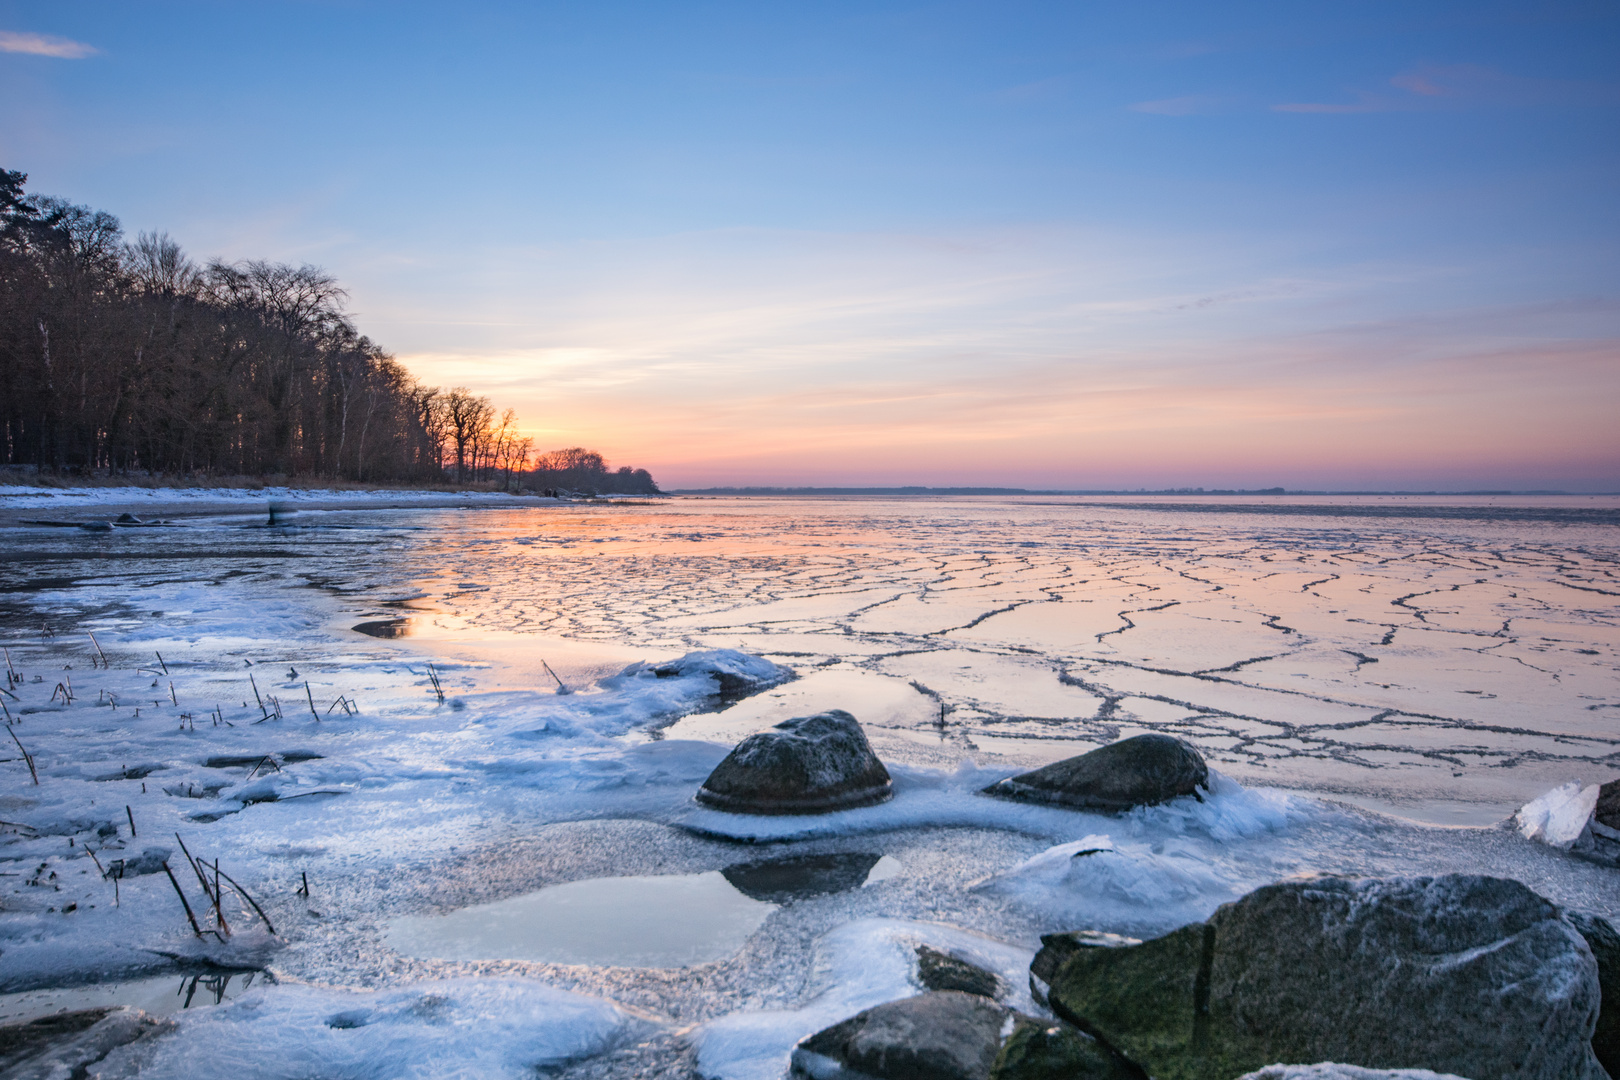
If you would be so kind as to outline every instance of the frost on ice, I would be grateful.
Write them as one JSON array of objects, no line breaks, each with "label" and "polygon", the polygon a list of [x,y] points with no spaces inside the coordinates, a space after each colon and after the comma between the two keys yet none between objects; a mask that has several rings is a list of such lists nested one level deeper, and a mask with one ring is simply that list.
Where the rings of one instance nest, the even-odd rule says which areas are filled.
[{"label": "frost on ice", "polygon": [[422,982],[380,992],[357,992],[296,985],[270,986],[216,1009],[186,1015],[172,1035],[110,1054],[100,1073],[105,1077],[140,1075],[144,1080],[181,1080],[208,1075],[294,1080],[315,1076],[488,1080],[534,1077],[536,1070],[601,1053],[628,1036],[651,1025],[607,1001],[519,979],[479,978]]}]

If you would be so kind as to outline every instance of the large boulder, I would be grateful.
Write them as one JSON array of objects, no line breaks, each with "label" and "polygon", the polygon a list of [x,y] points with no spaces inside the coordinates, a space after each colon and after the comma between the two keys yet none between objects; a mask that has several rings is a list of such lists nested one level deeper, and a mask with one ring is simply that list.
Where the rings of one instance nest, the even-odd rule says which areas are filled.
[{"label": "large boulder", "polygon": [[1371,1069],[1336,1063],[1320,1063],[1309,1065],[1273,1065],[1244,1076],[1237,1080],[1467,1080],[1452,1074],[1440,1074],[1424,1069]]},{"label": "large boulder", "polygon": [[1600,1011],[1592,1040],[1593,1052],[1611,1077],[1620,1077],[1620,933],[1605,919],[1588,913],[1570,910],[1565,912],[1566,917],[1586,941],[1597,963],[1601,998]]},{"label": "large boulder", "polygon": [[1136,1080],[1138,1074],[1090,1037],[1068,1026],[1027,1017],[984,997],[955,991],[940,991],[878,1005],[802,1040],[792,1053],[792,1076],[817,1080]]},{"label": "large boulder", "polygon": [[1599,975],[1590,948],[1559,909],[1516,881],[1469,875],[1433,878],[1354,880],[1327,878],[1269,885],[1217,910],[1209,920],[1132,947],[1065,948],[1046,995],[1054,1012],[1144,1067],[1157,1080],[1225,1080],[1279,1062],[1336,1062],[1376,1069],[1423,1068],[1492,1080],[1604,1080],[1590,1042],[1599,1013]]},{"label": "large boulder", "polygon": [[843,709],[783,721],[771,731],[748,736],[715,768],[696,795],[697,802],[715,809],[738,813],[772,815],[820,813],[878,804],[892,797],[892,782],[886,769],[872,751],[857,720]]},{"label": "large boulder", "polygon": [[1182,740],[1155,733],[1135,736],[991,785],[984,792],[1000,797],[1094,811],[1122,812],[1137,806],[1157,805],[1188,794],[1198,797],[1198,789],[1208,787],[1208,768],[1198,752]]}]

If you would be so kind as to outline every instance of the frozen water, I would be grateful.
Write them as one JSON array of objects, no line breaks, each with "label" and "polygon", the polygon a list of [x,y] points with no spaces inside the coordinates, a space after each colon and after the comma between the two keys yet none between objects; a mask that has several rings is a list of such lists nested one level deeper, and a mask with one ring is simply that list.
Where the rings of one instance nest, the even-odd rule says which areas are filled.
[{"label": "frozen water", "polygon": [[394,921],[386,939],[390,946],[408,956],[456,960],[516,959],[561,964],[585,964],[642,967],[683,967],[718,960],[737,952],[777,905],[749,897],[732,885],[720,871],[699,874],[600,878],[549,887],[530,894],[437,916],[407,916]]},{"label": "frozen water", "polygon": [[113,1053],[102,1063],[100,1076],[187,1079],[210,1074],[298,1080],[313,1076],[490,1080],[534,1077],[536,1069],[599,1053],[648,1025],[610,1003],[528,981],[494,978],[417,983],[386,991],[356,992],[287,984],[253,991],[228,1006],[186,1016],[175,1035]]},{"label": "frozen water", "polygon": [[261,979],[257,972],[219,972],[156,977],[144,979],[43,989],[0,996],[0,1024],[13,1024],[60,1012],[97,1008],[130,1007],[154,1016],[164,1016],[187,1009],[208,1007],[237,999]]},{"label": "frozen water", "polygon": [[[1617,915],[1616,872],[1540,842],[1568,834],[1587,797],[1581,784],[1503,829],[1513,812],[1548,790],[1618,771],[1615,500],[1274,501],[1247,509],[1121,506],[1093,500],[676,500],[634,505],[528,505],[502,497],[298,497],[299,515],[266,528],[262,497],[140,496],[134,512],[174,526],[97,532],[18,525],[18,518],[71,518],[74,493],[0,498],[0,638],[20,679],[0,696],[41,783],[14,746],[0,760],[0,992],[100,986],[106,1001],[139,1005],[140,979],[195,969],[268,969],[280,983],[181,1019],[154,1050],[153,1075],[175,1075],[220,1049],[243,1080],[376,1054],[379,1068],[504,1077],[547,1062],[577,1076],[778,1076],[792,1041],[865,1005],[912,992],[915,942],[961,951],[1014,979],[1045,931],[1087,928],[1142,934],[1194,919],[1254,885],[1300,873],[1495,873],[1519,878],[1557,902]],[[701,880],[715,895],[659,914],[742,901],[724,950],[645,968],[618,954],[397,948],[399,927],[442,926],[596,890]],[[751,818],[699,808],[690,796],[736,741],[786,718],[836,707],[859,716],[896,780],[892,803],[813,818]],[[979,790],[1004,776],[1146,730],[1192,741],[1217,769],[1209,795],[1113,817],[992,799]],[[217,913],[204,889],[216,860],[275,924],[226,884]],[[629,892],[608,945],[633,947]],[[195,936],[162,864],[165,857],[206,935]],[[329,1028],[327,1018],[369,1008],[378,1022]],[[355,627],[404,620],[405,637],[375,637]],[[1457,826],[1437,828],[1344,804]],[[98,492],[94,514],[120,504]]]}]

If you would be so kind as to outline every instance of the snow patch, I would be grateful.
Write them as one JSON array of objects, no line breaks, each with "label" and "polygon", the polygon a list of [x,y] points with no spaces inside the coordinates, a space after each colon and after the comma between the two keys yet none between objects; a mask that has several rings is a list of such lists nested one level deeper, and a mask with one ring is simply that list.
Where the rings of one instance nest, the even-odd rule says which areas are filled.
[{"label": "snow patch", "polygon": [[182,1015],[176,1032],[158,1041],[114,1052],[103,1065],[102,1076],[140,1076],[142,1080],[187,1079],[203,1075],[251,1076],[265,1080],[300,1080],[313,1076],[487,1080],[532,1079],[536,1070],[599,1054],[651,1024],[606,1001],[519,979],[480,978],[422,982],[380,992],[357,992],[298,985],[271,986],[205,1012]]}]

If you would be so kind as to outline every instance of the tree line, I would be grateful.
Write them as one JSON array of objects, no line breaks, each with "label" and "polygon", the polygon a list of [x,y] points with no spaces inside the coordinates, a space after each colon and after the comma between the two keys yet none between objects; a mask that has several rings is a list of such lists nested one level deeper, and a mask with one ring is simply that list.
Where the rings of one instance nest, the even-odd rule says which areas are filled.
[{"label": "tree line", "polygon": [[600,454],[579,447],[536,454],[532,439],[519,433],[516,415],[465,389],[427,387],[357,328],[344,309],[347,295],[332,276],[317,268],[257,260],[196,263],[165,233],[142,233],[127,243],[116,216],[24,190],[26,174],[0,169],[0,464],[34,466],[59,473],[276,476],[393,483],[443,483],[596,492],[657,492],[647,470],[609,467]]}]

